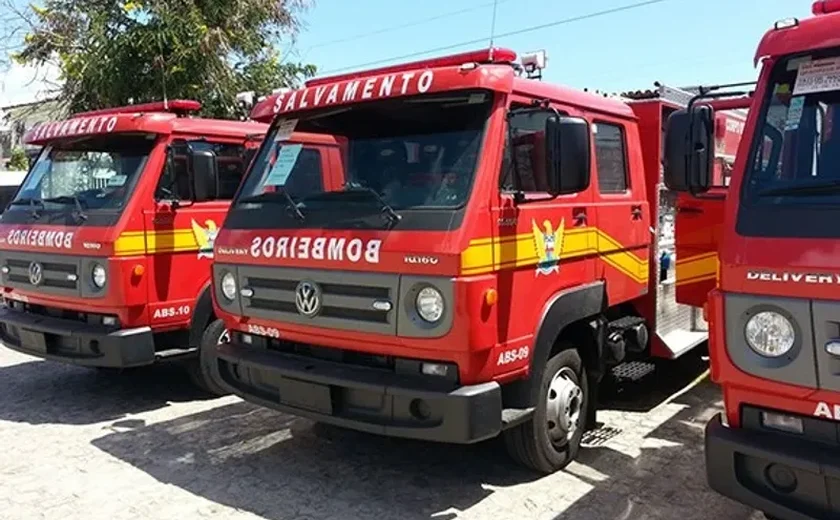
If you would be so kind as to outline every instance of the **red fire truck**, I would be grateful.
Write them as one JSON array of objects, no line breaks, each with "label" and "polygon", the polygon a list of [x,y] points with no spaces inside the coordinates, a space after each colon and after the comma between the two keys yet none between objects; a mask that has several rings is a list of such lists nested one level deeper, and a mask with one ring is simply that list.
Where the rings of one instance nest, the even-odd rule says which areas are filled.
[{"label": "red fire truck", "polygon": [[[673,270],[660,282],[660,197],[661,151],[664,117],[684,104],[668,98],[669,88],[621,100],[536,81],[511,50],[494,48],[311,81],[302,89],[272,95],[254,107],[252,118],[273,123],[217,237],[213,267],[214,304],[232,335],[218,349],[217,376],[224,387],[250,401],[326,423],[387,435],[468,444],[502,434],[513,457],[544,473],[562,468],[576,456],[585,427],[594,423],[596,389],[604,377],[623,362],[679,357],[708,337],[699,310],[674,302]],[[293,130],[335,137],[336,147],[323,154],[306,154],[285,139]],[[334,190],[316,184],[321,171],[337,163],[343,166],[345,182]]]},{"label": "red fire truck", "polygon": [[0,312],[0,340],[9,348],[41,358],[97,368],[120,369],[146,365],[163,359],[187,361],[195,381],[208,390],[221,391],[208,376],[207,362],[199,363],[199,350],[214,346],[225,330],[214,314],[209,290],[212,243],[242,177],[267,128],[266,124],[187,117],[201,106],[195,101],[175,100],[77,114],[68,120],[41,124],[24,136],[27,143],[44,148],[0,219],[0,281],[4,306]]},{"label": "red fire truck", "polygon": [[683,195],[687,212],[678,212],[677,235],[681,242],[683,230],[697,229],[688,220],[706,212],[721,213],[718,286],[709,296],[707,314],[711,327],[710,352],[713,379],[723,387],[725,413],[713,418],[706,428],[706,461],[709,485],[721,493],[765,512],[770,519],[840,519],[840,239],[834,218],[840,218],[840,128],[833,125],[840,120],[840,0],[824,0],[813,4],[813,18],[782,20],[763,37],[754,60],[762,65],[742,143],[737,155],[728,196],[717,196],[709,186],[709,149],[713,112],[719,103],[735,104],[739,98],[723,99],[732,93],[724,90],[699,98],[668,121],[666,182],[670,187],[696,195]]}]

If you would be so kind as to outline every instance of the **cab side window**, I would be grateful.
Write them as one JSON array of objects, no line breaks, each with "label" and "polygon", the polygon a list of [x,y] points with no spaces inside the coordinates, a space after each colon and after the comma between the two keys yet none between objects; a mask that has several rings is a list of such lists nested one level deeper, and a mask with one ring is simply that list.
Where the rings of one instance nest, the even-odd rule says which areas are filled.
[{"label": "cab side window", "polygon": [[600,192],[609,194],[626,193],[628,186],[626,156],[626,140],[622,127],[613,124],[598,122],[593,127],[599,188]]},{"label": "cab side window", "polygon": [[549,187],[545,167],[545,128],[546,120],[556,112],[549,110],[521,110],[525,107],[515,107],[511,107],[514,112],[508,119],[508,127],[500,177],[500,190],[504,192],[511,192],[516,191],[538,193],[547,192]]},{"label": "cab side window", "polygon": [[[256,150],[246,148],[240,144],[200,142],[193,142],[188,145],[200,149],[205,149],[213,151],[216,157],[218,176],[218,192],[215,200],[232,200]],[[188,146],[187,141],[174,141],[170,148],[170,159],[167,163],[161,176],[156,192],[156,200],[189,200],[193,198],[188,169]]]}]

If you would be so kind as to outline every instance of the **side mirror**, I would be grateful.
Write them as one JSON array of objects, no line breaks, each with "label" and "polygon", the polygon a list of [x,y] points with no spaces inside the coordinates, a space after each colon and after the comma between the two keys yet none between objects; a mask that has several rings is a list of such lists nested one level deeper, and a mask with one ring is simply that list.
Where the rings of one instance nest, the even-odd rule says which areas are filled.
[{"label": "side mirror", "polygon": [[696,193],[706,192],[711,187],[714,155],[714,112],[712,108],[704,105],[694,105],[690,111],[685,109],[674,112],[669,117],[666,128],[664,162],[664,180],[667,187],[676,191]]},{"label": "side mirror", "polygon": [[188,155],[189,159],[188,169],[190,173],[190,177],[193,193],[194,202],[200,202],[215,199],[219,191],[218,170],[215,153],[209,150],[199,150],[190,146]]},{"label": "side mirror", "polygon": [[578,193],[587,189],[590,183],[591,142],[589,126],[586,120],[581,118],[555,115],[547,118],[545,127],[546,165],[546,170],[550,193],[554,196]]}]

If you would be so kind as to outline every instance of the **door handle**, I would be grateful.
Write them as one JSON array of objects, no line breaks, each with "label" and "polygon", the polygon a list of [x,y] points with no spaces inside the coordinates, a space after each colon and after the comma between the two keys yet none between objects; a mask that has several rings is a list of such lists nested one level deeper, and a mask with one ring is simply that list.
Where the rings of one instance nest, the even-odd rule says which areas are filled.
[{"label": "door handle", "polygon": [[583,208],[576,208],[573,210],[574,226],[577,227],[581,227],[587,225],[587,211]]},{"label": "door handle", "polygon": [[642,206],[640,205],[635,205],[631,207],[631,215],[633,220],[641,220],[642,218]]}]

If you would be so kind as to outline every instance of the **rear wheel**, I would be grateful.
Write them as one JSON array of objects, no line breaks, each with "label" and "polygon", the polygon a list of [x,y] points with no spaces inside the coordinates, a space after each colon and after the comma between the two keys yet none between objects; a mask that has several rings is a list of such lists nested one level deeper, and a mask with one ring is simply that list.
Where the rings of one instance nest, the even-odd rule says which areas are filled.
[{"label": "rear wheel", "polygon": [[563,345],[563,349],[551,358],[546,365],[542,375],[539,400],[531,420],[503,432],[503,436],[508,451],[513,458],[522,464],[543,473],[552,473],[564,468],[577,456],[585,427],[590,396],[587,381],[587,377],[579,353],[569,345]]},{"label": "rear wheel", "polygon": [[197,386],[206,391],[219,396],[228,394],[216,381],[213,377],[213,364],[216,363],[216,349],[218,345],[229,341],[229,333],[221,320],[214,320],[204,330],[199,347],[199,354],[198,358],[189,362],[188,369],[191,379]]}]

